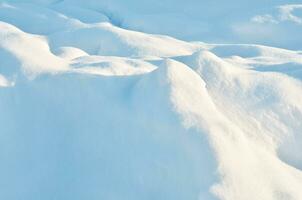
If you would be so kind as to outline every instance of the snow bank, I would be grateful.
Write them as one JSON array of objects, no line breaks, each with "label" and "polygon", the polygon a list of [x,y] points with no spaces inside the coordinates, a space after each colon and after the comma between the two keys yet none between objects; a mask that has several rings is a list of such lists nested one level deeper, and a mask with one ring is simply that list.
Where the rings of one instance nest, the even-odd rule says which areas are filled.
[{"label": "snow bank", "polygon": [[[301,200],[302,171],[302,124],[302,53],[298,51],[252,44],[213,44],[183,41],[170,36],[188,39],[209,35],[213,29],[220,30],[214,37],[221,37],[227,29],[224,24],[236,18],[236,13],[221,21],[221,25],[204,23],[205,18],[215,19],[217,13],[229,11],[243,5],[225,3],[217,7],[217,1],[201,3],[197,1],[177,2],[166,0],[161,2],[115,1],[50,1],[0,1],[0,199],[12,200],[65,199],[82,200],[113,199],[216,200]],[[255,1],[245,5],[254,11],[259,2]],[[158,35],[153,33],[164,33],[168,35]],[[271,5],[264,4],[265,9]]]}]

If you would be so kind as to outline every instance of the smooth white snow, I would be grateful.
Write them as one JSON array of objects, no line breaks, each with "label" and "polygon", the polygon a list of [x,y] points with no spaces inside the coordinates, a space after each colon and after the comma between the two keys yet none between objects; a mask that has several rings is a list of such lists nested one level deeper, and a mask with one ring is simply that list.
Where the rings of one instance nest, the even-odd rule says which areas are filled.
[{"label": "smooth white snow", "polygon": [[[267,27],[266,32],[259,31],[257,37],[273,33],[275,28],[294,33],[291,41],[276,32],[276,38],[268,40],[269,44],[297,48],[301,42],[294,36],[300,31],[299,16],[292,13],[302,5],[281,0],[271,3],[263,3],[263,11],[258,9],[262,1],[224,3],[216,1],[177,1],[167,0],[152,2],[134,0],[124,1],[68,0],[62,1],[40,0],[0,1],[0,199],[11,200],[64,200],[68,199],[77,200],[126,200],[158,199],[167,200],[302,200],[302,51],[279,48],[256,44],[242,44],[248,41],[260,43],[263,39],[255,40],[256,31],[249,31],[254,27]],[[283,15],[261,14],[268,8],[276,9]],[[246,37],[245,33],[254,35],[246,41],[236,35]],[[238,19],[240,15],[245,16],[246,23]],[[251,9],[250,14],[244,15],[244,9]],[[220,18],[231,10],[233,11],[225,18]],[[230,44],[219,44],[221,40]]]}]

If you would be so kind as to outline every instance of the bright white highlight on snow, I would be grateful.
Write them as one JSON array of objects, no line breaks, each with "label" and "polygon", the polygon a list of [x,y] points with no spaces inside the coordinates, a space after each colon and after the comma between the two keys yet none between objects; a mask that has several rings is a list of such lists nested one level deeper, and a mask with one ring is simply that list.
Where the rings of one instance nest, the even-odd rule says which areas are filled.
[{"label": "bright white highlight on snow", "polygon": [[276,24],[280,22],[288,21],[293,22],[298,24],[302,24],[302,18],[298,16],[297,16],[292,12],[302,10],[302,4],[294,4],[290,5],[284,5],[280,6],[277,8],[278,12],[278,15],[274,16],[273,16],[269,14],[262,15],[258,15],[252,18],[253,23],[254,22],[261,23],[272,23]]},{"label": "bright white highlight on snow", "polygon": [[302,76],[301,25],[302,19],[298,12],[302,7],[301,3],[279,0],[274,4],[256,0],[252,2],[234,1],[227,2],[190,0],[186,1],[165,0],[152,2],[135,0],[62,0],[0,0],[0,199],[7,200],[129,200],[302,200]]},{"label": "bright white highlight on snow", "polygon": [[302,24],[302,18],[299,17],[293,14],[293,12],[298,10],[302,10],[302,4],[298,4],[296,5],[284,5],[279,7],[280,11],[280,16],[281,20],[286,20],[295,22],[299,24]]}]

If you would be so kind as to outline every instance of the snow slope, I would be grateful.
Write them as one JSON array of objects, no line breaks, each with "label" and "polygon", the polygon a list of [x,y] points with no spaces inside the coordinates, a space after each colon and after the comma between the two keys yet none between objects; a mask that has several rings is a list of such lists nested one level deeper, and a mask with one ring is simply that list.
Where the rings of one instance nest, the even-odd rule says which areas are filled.
[{"label": "snow slope", "polygon": [[[241,44],[225,25],[230,22],[245,14],[244,10],[232,13],[218,23],[219,16],[244,5],[251,10],[251,17],[258,11],[260,1],[223,3],[217,8],[218,1],[159,1],[142,2],[135,0],[124,1],[68,0],[63,1],[49,0],[0,0],[0,199],[11,200],[85,200],[161,199],[166,200],[302,200],[302,94],[302,51],[272,47],[256,44]],[[300,5],[289,6],[292,2],[279,0],[273,3],[263,3],[264,10],[278,3],[284,6],[278,7],[283,17],[261,15],[254,17],[251,23],[278,23],[281,28],[288,25],[280,24],[300,17],[292,12]],[[301,44],[294,36],[292,43],[278,35],[281,43],[269,42],[281,46],[290,46],[294,43]],[[212,40],[218,43],[189,42],[204,39],[208,41]],[[219,40],[234,43],[230,44],[218,44]],[[207,21],[208,17],[214,22],[211,26]],[[300,31],[300,26],[296,32],[289,29],[294,35]],[[247,42],[255,41],[253,36]],[[201,7],[206,9],[200,14]],[[252,24],[244,24],[250,28]]]}]

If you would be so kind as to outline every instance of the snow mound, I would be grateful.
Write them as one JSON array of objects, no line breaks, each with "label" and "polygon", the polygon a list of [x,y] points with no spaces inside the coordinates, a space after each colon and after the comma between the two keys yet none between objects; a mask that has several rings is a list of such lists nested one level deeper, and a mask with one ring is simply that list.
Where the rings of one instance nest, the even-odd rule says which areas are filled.
[{"label": "snow mound", "polygon": [[142,60],[136,59],[131,59],[122,57],[100,56],[82,56],[72,60],[71,65],[70,65],[74,70],[78,72],[98,75],[111,76],[121,76],[141,74],[147,73],[152,71],[158,67]]},{"label": "snow mound", "polygon": [[[207,34],[214,28],[204,21],[208,16],[213,20],[212,11],[225,13],[213,3],[194,1],[176,3],[169,0],[142,3],[136,0],[122,1],[69,0],[63,1],[42,0],[0,1],[0,199],[11,200],[53,200],[113,199],[214,200],[302,200],[302,194],[302,123],[302,52],[298,51],[252,44],[217,44],[185,41],[174,38],[196,38]],[[217,26],[221,33],[229,18],[224,20]],[[222,3],[227,10],[233,8],[232,4]],[[210,8],[201,15],[201,5]],[[254,1],[248,5],[254,8]],[[168,35],[151,34],[163,33]]]},{"label": "snow mound", "polygon": [[1,73],[3,73],[2,70],[4,70],[5,74],[11,75],[17,73],[18,71],[22,71],[31,76],[44,72],[51,72],[65,70],[67,66],[64,60],[59,58],[52,54],[49,48],[46,38],[38,35],[33,35],[26,33],[11,25],[0,21],[0,45],[1,49],[0,53],[1,59],[5,62],[1,62]]},{"label": "snow mound", "polygon": [[51,48],[57,48],[67,46],[79,48],[90,54],[96,55],[117,56],[141,56],[139,57],[148,56],[158,56],[165,57],[182,55],[194,52],[194,50],[200,48],[196,45],[184,42],[167,36],[153,35],[122,29],[106,22],[95,25],[91,25],[87,27],[55,33],[49,36],[50,44]]}]

